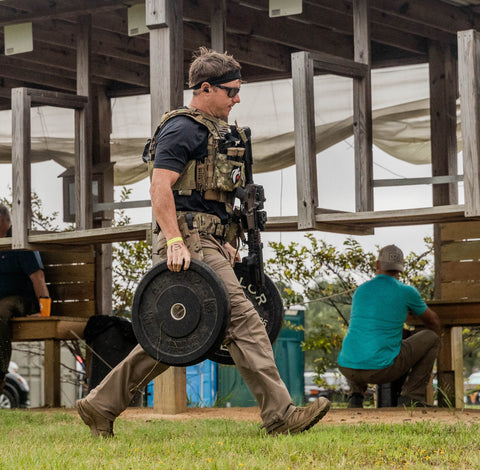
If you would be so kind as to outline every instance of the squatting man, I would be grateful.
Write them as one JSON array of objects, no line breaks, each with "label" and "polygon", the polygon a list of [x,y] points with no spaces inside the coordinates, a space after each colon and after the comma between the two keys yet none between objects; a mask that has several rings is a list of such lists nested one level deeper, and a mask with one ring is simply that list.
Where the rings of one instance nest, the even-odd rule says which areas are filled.
[{"label": "squatting man", "polygon": [[[376,276],[371,280],[359,286],[353,296],[350,322],[338,359],[339,368],[350,384],[349,408],[361,408],[368,384],[383,384],[393,382],[406,376],[398,402],[399,406],[405,405],[426,406],[426,388],[430,380],[434,363],[437,357],[440,345],[441,326],[437,314],[427,306],[417,289],[399,281],[399,274],[404,271],[404,258],[402,250],[394,245],[387,245],[380,250],[376,263]],[[426,328],[402,340],[403,327],[409,312],[420,318]]]}]

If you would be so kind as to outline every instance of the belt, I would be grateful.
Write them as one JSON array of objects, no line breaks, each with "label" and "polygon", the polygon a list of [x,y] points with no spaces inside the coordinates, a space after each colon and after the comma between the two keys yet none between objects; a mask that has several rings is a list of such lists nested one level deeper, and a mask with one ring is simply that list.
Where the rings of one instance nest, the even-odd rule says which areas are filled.
[{"label": "belt", "polygon": [[199,212],[191,212],[177,211],[177,220],[181,223],[182,219],[185,221],[189,229],[197,229],[201,233],[209,234],[220,237],[224,237],[228,230],[228,224],[223,224],[220,217],[211,214]]}]

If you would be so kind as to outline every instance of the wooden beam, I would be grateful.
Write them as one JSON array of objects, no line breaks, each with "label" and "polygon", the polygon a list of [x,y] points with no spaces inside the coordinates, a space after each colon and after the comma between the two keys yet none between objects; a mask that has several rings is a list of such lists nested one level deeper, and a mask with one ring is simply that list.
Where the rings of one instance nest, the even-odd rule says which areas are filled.
[{"label": "wooden beam", "polygon": [[59,76],[58,72],[51,71],[39,71],[39,66],[28,63],[7,64],[7,60],[0,55],[0,62],[1,78],[11,79],[17,82],[11,87],[28,87],[39,86],[43,88],[47,87],[53,89],[71,92],[75,92],[76,86],[74,79]]},{"label": "wooden beam", "polygon": [[354,131],[355,173],[355,207],[358,212],[373,210],[374,203],[373,194],[373,152],[372,148],[373,142],[372,120],[371,75],[370,71],[371,61],[370,26],[368,0],[353,0],[354,57],[355,61],[364,64],[368,67],[368,72],[362,77],[353,79]]},{"label": "wooden beam", "polygon": [[432,207],[382,211],[327,214],[316,214],[316,222],[328,224],[328,223],[350,225],[360,224],[364,226],[379,227],[389,227],[409,225],[421,225],[425,224],[461,221],[467,220],[464,213],[465,209],[464,205],[453,205],[449,206],[442,206]]},{"label": "wooden beam", "polygon": [[405,178],[385,179],[373,180],[373,187],[390,187],[416,185],[424,185],[428,184],[435,185],[444,185],[447,183],[457,183],[464,180],[463,175],[453,175],[428,177],[412,178]]},{"label": "wooden beam", "polygon": [[[226,38],[226,44],[225,49],[235,57],[243,65],[248,64],[262,67],[268,71],[279,71],[283,72],[290,77],[291,66],[290,61],[291,48],[280,44],[272,43],[262,39],[233,33],[229,33]],[[184,50],[190,52],[197,50],[199,46],[208,44],[209,40],[209,33],[207,25],[184,23]]]},{"label": "wooden beam", "polygon": [[75,145],[76,149],[75,162],[75,216],[76,228],[82,230],[91,228],[93,223],[92,194],[92,94],[91,71],[91,17],[86,15],[79,18],[79,24],[77,52],[77,94],[88,97],[88,102],[85,107],[75,112]]},{"label": "wooden beam", "polygon": [[[298,232],[298,216],[275,216],[273,217],[269,216],[266,224],[265,231],[268,232]],[[340,233],[352,235],[369,235],[373,234],[371,228],[360,225],[336,224],[329,224],[315,223],[315,230],[336,233]]]},{"label": "wooden beam", "polygon": [[12,247],[15,249],[25,249],[28,244],[28,235],[31,225],[31,160],[30,156],[31,148],[31,99],[26,88],[17,88],[12,90],[12,218],[13,232]]},{"label": "wooden beam", "polygon": [[[428,306],[438,315],[441,323],[444,327],[459,326],[480,326],[480,300],[474,301],[450,300],[435,300],[427,302]],[[409,315],[406,322],[411,325],[420,326],[424,324],[422,322],[417,316]]]},{"label": "wooden beam", "polygon": [[211,0],[211,48],[221,53],[225,52],[226,38],[226,4],[225,0]]},{"label": "wooden beam", "polygon": [[455,241],[469,239],[480,239],[480,225],[477,220],[472,221],[468,221],[460,225],[456,224],[444,224],[441,226],[442,232],[442,237],[443,241]]},{"label": "wooden beam", "polygon": [[16,342],[44,340],[47,339],[56,339],[69,340],[76,339],[83,336],[83,332],[88,320],[87,318],[60,316],[52,316],[48,317],[17,317],[10,320],[13,336],[12,341]]},{"label": "wooden beam", "polygon": [[44,342],[44,405],[48,407],[60,407],[61,403],[60,371],[60,341],[51,339]]},{"label": "wooden beam", "polygon": [[[66,246],[82,246],[95,244],[110,243],[126,241],[145,240],[149,241],[151,230],[151,223],[145,224],[146,223],[117,227],[107,227],[84,230],[79,230],[64,232],[51,232],[39,234],[34,233],[29,235],[27,249],[47,250],[51,247],[58,250]],[[12,240],[10,237],[0,238],[0,250],[8,250],[12,248]]]},{"label": "wooden beam", "polygon": [[[163,113],[183,105],[183,52],[184,48],[183,39],[183,9],[182,2],[175,0],[146,0],[147,12],[160,9],[165,12],[166,27],[153,29],[150,30],[150,78],[151,102],[151,123],[152,135]],[[171,367],[154,380],[154,408],[157,412],[168,413],[178,413],[185,412],[187,407],[186,382],[186,369]],[[156,253],[156,236],[153,240],[153,253]],[[155,18],[151,18],[146,21],[152,26]],[[157,256],[152,262],[158,262]]]},{"label": "wooden beam", "polygon": [[[429,46],[429,67],[430,101],[431,152],[432,164],[432,177],[449,175],[457,176],[456,103],[458,86],[457,77],[457,62],[450,45],[443,45],[432,41]],[[433,205],[458,204],[458,191],[456,182],[442,185],[434,185],[432,189],[433,193]]]},{"label": "wooden beam", "polygon": [[[130,37],[125,34],[125,27],[119,23],[117,32],[113,32],[95,27],[92,28],[92,52],[107,57],[111,57],[145,65],[149,65],[148,46],[148,38],[141,36]],[[34,35],[35,44],[47,44],[57,46],[67,49],[76,50],[76,22],[57,19],[45,20],[38,24],[35,24]],[[95,24],[92,17],[92,25]],[[103,20],[105,15],[101,15]]]},{"label": "wooden beam", "polygon": [[[59,45],[48,44],[41,42],[36,42],[34,51],[22,54],[18,57],[8,56],[0,56],[0,64],[10,65],[14,67],[21,66],[19,67],[37,72],[40,64],[43,69],[41,73],[58,74],[60,70],[63,78],[71,78],[75,77],[76,71],[76,55],[75,50]],[[100,52],[92,56],[91,62],[92,70],[96,78],[96,83],[106,85],[111,81],[122,81],[129,84],[143,87],[148,85],[148,66],[144,64],[139,64],[138,61],[127,61],[128,53],[121,59],[112,56],[104,55]],[[34,77],[30,80],[34,81]]]},{"label": "wooden beam", "polygon": [[478,129],[480,129],[480,34],[472,30],[458,32],[459,54],[459,82],[462,136],[463,140],[464,182],[466,216],[480,216],[480,139],[478,139]]},{"label": "wooden beam", "polygon": [[86,96],[77,95],[52,91],[29,88],[28,87],[27,92],[31,99],[32,106],[46,105],[56,107],[72,109],[83,109],[88,103],[88,97]]},{"label": "wooden beam", "polygon": [[167,15],[167,28],[153,29],[150,32],[150,79],[151,101],[151,127],[152,135],[162,116],[165,112],[183,105],[183,84],[184,80],[183,71],[183,42],[182,9],[181,2],[170,0],[147,0],[147,4],[151,2],[163,4]]},{"label": "wooden beam", "polygon": [[[107,96],[104,87],[95,87],[92,96],[92,155],[93,165],[98,165],[103,168],[99,190],[98,198],[100,202],[112,203],[114,199],[114,178],[113,165],[111,161],[110,138],[112,131],[112,113],[110,100]],[[95,248],[96,255],[95,260],[95,290],[96,314],[112,315],[112,243],[98,244]],[[104,211],[100,220],[94,220],[93,227],[108,227],[112,226],[113,211]]]},{"label": "wooden beam", "polygon": [[[456,111],[457,85],[456,61],[450,45],[441,44],[436,42],[431,42],[429,46],[429,68],[430,102],[431,149],[432,169],[432,175],[437,178],[446,175],[457,176]],[[446,184],[432,186],[433,206],[453,204],[458,204],[458,185],[453,182]],[[442,257],[441,253],[442,237],[440,228],[437,223],[434,227],[434,246],[435,298],[442,298],[442,284],[441,280],[442,268]]]},{"label": "wooden beam", "polygon": [[[36,8],[31,6],[36,5],[36,2],[16,0],[12,3],[15,10],[8,14],[4,12],[0,15],[0,26],[15,24],[31,21],[39,21],[53,18],[70,17],[74,17],[100,11],[110,11],[115,9],[124,8],[135,3],[139,3],[138,1],[126,0],[119,2],[116,0],[103,0],[100,2],[97,0],[84,0],[80,2],[72,0],[63,0],[60,2],[49,3],[46,7],[44,3]],[[4,1],[4,7],[9,5]]]},{"label": "wooden beam", "polygon": [[167,15],[168,17],[167,7],[164,1],[160,0],[148,0],[145,2],[146,10],[146,25],[149,29],[153,29],[164,28],[168,27],[168,22]]},{"label": "wooden beam", "polygon": [[420,28],[425,25],[455,34],[457,31],[479,27],[479,15],[473,15],[466,9],[451,5],[441,1],[428,0],[404,2],[406,0],[370,0],[371,8],[379,11],[384,14],[409,20],[418,24]]},{"label": "wooden beam", "polygon": [[319,52],[317,53],[311,52],[309,56],[313,61],[315,72],[328,73],[351,78],[359,78],[361,79],[365,77],[369,74],[369,65],[367,64],[339,57],[329,54]]},{"label": "wooden beam", "polygon": [[441,347],[437,361],[437,367],[438,387],[441,392],[438,395],[438,402],[439,406],[447,407],[464,408],[463,372],[463,368],[459,361],[463,356],[462,327],[455,327],[447,327],[443,328]]},{"label": "wooden beam", "polygon": [[[303,10],[301,15],[296,15],[286,18],[293,23],[302,23],[296,27],[308,28],[313,25],[345,35],[345,41],[350,42],[353,35],[352,18],[353,14],[352,5],[348,2],[340,2],[336,0],[321,0],[321,2],[315,1],[303,1]],[[407,32],[389,24],[387,16],[378,12],[375,16],[377,21],[372,24],[372,41],[420,54],[425,54],[427,46],[425,39],[423,30],[419,33],[418,25],[414,23],[416,29],[412,28]],[[251,7],[251,14],[260,11],[264,14],[268,12],[269,8],[268,0],[242,0],[241,5]],[[442,37],[450,37],[451,41],[455,39],[454,35],[443,33]],[[438,37],[438,31],[430,27],[431,33],[436,32]]]},{"label": "wooden beam", "polygon": [[311,229],[315,227],[315,210],[318,205],[317,171],[316,162],[315,135],[314,90],[313,78],[314,74],[314,65],[309,53],[305,52],[292,53],[292,72],[294,111],[295,157],[296,167],[298,224],[298,229]]},{"label": "wooden beam", "polygon": [[[279,18],[269,19],[266,15],[256,14],[252,15],[250,9],[229,1],[227,7],[227,33],[238,33],[247,36],[252,36],[302,50],[315,52],[320,51],[347,58],[351,58],[353,54],[351,42],[346,36],[315,25],[300,27],[297,23],[286,18]],[[196,8],[190,1],[188,15],[193,18],[198,16],[198,10],[202,8],[199,4]]]},{"label": "wooden beam", "polygon": [[[373,8],[374,3],[370,2],[370,17],[372,28],[372,40],[381,43],[385,40],[384,44],[388,44],[397,47],[405,47],[401,44],[409,43],[408,35],[419,38],[419,36],[433,40],[452,44],[456,44],[456,33],[450,33],[425,24],[419,27],[418,22],[413,21],[406,16],[393,15]],[[350,21],[353,14],[353,8],[350,2],[340,2],[336,0],[304,0],[304,3],[320,8],[319,14],[329,19],[333,12]],[[379,37],[376,30],[379,25],[388,30],[385,38]],[[401,37],[396,38],[394,32],[390,38],[389,31],[397,31],[402,33]],[[427,45],[425,42],[424,47],[426,52]],[[392,36],[396,42],[392,43]]]},{"label": "wooden beam", "polygon": [[187,401],[186,393],[181,392],[186,389],[186,368],[170,367],[158,377],[154,379],[154,410],[159,413],[166,414],[176,414],[187,411]]}]

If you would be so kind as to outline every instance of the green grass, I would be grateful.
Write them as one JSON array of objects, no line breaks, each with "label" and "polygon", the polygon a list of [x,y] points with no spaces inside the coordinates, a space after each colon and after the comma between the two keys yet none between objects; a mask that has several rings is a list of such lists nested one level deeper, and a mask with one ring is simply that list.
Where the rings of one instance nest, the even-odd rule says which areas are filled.
[{"label": "green grass", "polygon": [[407,468],[422,469],[480,469],[480,425],[459,423],[452,425],[425,422],[396,425],[327,425],[321,424],[300,435],[271,437],[260,431],[257,423],[226,420],[191,420],[182,422],[159,420],[117,420],[115,427],[116,437],[112,439],[92,439],[87,427],[73,413],[0,410],[0,469],[76,469],[159,469],[204,470],[257,469],[261,470],[306,469]]}]

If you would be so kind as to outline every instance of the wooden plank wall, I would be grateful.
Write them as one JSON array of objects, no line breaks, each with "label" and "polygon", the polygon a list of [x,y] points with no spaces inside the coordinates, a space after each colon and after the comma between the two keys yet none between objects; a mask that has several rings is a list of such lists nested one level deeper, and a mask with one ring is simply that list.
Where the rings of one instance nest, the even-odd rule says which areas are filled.
[{"label": "wooden plank wall", "polygon": [[453,223],[447,224],[441,224],[441,237],[440,298],[443,300],[480,300],[480,221],[471,221],[458,224]]},{"label": "wooden plank wall", "polygon": [[41,253],[42,261],[44,265],[46,281],[52,301],[51,316],[59,316],[78,317],[87,318],[95,314],[95,258],[93,249],[79,247],[61,251],[46,251]]}]

